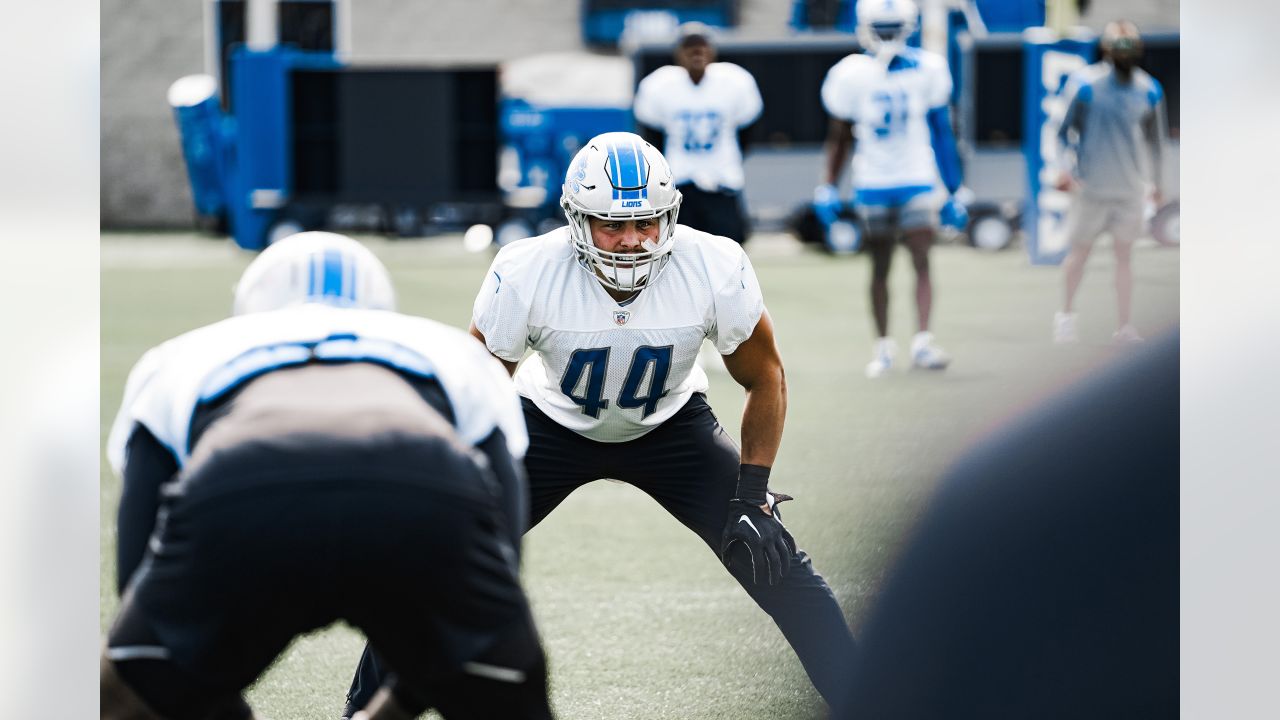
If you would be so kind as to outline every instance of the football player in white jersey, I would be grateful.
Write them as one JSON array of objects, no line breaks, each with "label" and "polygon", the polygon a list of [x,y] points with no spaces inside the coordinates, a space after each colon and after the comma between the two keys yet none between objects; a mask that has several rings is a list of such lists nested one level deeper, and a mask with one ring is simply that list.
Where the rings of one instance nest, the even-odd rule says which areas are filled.
[{"label": "football player in white jersey", "polygon": [[543,655],[517,575],[518,550],[527,512],[527,490],[519,461],[528,443],[517,396],[500,364],[462,330],[392,312],[395,300],[387,271],[370,251],[349,238],[328,233],[302,233],[273,244],[247,268],[236,290],[234,317],[171,339],[146,353],[133,369],[109,441],[108,458],[122,478],[117,569],[123,600],[101,661],[102,718],[252,718],[240,694],[296,636],[342,619],[365,632],[396,673],[364,712],[364,718],[413,718],[433,704],[448,718],[549,718]]},{"label": "football player in white jersey", "polygon": [[[561,201],[570,224],[544,235],[514,242],[500,250],[476,297],[471,330],[514,374],[531,440],[524,462],[530,481],[530,526],[537,524],[576,488],[605,477],[627,482],[646,493],[703,540],[783,631],[822,696],[834,699],[849,674],[855,642],[830,589],[778,519],[776,503],[787,498],[768,490],[768,479],[781,439],[786,401],[784,375],[770,320],[751,263],[733,241],[675,224],[682,200],[666,161],[658,150],[632,133],[607,133],[591,139],[570,163]],[[707,376],[694,361],[705,338],[723,354],[727,370],[746,390],[740,452],[706,402]]]},{"label": "football player in white jersey", "polygon": [[634,113],[643,135],[664,153],[673,171],[677,187],[682,193],[681,219],[686,226],[744,243],[748,230],[741,196],[744,186],[743,154],[749,129],[764,109],[758,86],[750,73],[734,63],[718,62],[711,28],[693,21],[680,27],[674,57],[676,64],[659,68],[639,82],[634,101]]},{"label": "football player in white jersey", "polygon": [[940,212],[934,197],[939,178],[950,196],[941,209],[943,223],[962,228],[967,222],[967,212],[954,196],[961,184],[961,173],[947,110],[952,84],[944,58],[906,45],[917,23],[918,9],[910,0],[861,0],[856,7],[859,38],[866,52],[847,56],[829,70],[821,90],[823,105],[832,117],[826,147],[825,182],[815,190],[815,208],[830,223],[841,205],[837,189],[852,143],[854,204],[867,227],[867,247],[872,256],[871,304],[877,334],[871,362],[866,366],[867,377],[879,377],[890,370],[897,350],[888,333],[888,276],[898,231],[911,254],[915,271],[918,330],[911,343],[911,363],[918,368],[945,369],[951,358],[933,342],[930,324],[933,295],[928,257]]}]

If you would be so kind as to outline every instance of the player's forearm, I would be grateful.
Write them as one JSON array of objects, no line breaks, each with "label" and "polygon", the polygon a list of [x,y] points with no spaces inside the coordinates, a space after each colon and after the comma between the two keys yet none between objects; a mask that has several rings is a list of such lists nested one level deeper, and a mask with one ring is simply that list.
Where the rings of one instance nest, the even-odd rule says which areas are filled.
[{"label": "player's forearm", "polygon": [[832,185],[837,185],[847,162],[852,143],[851,132],[845,124],[833,120],[833,125],[829,132],[825,148],[824,183]]},{"label": "player's forearm", "polygon": [[777,370],[747,389],[741,429],[741,463],[772,468],[781,442],[787,404],[785,378],[780,366]]},{"label": "player's forearm", "polygon": [[122,594],[144,557],[149,539],[155,528],[156,518],[160,505],[161,487],[172,479],[178,470],[177,461],[164,445],[143,426],[137,425],[129,437],[126,454],[127,461],[122,470],[122,491],[117,513],[117,591]]}]

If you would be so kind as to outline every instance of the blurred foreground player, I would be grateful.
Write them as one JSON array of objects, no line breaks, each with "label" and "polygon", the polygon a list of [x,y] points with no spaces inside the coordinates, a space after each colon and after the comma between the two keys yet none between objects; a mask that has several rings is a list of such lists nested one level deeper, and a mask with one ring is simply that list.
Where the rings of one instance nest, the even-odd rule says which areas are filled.
[{"label": "blurred foreground player", "polygon": [[[780,521],[775,503],[789,498],[768,491],[768,479],[782,436],[786,399],[784,375],[770,320],[751,264],[742,248],[729,240],[675,224],[682,200],[663,155],[633,133],[608,133],[589,140],[570,165],[561,196],[569,227],[509,244],[499,252],[475,300],[471,330],[514,373],[531,439],[525,463],[530,480],[531,526],[541,521],[577,488],[604,477],[624,481],[646,493],[715,551],[748,594],[771,616],[791,644],[820,694],[831,703],[849,675],[855,643],[829,587]],[[707,377],[694,361],[705,338],[722,353],[729,373],[746,391],[740,452],[706,403]]]},{"label": "blurred foreground player", "polygon": [[950,196],[940,210],[942,223],[963,229],[967,222],[967,211],[954,197],[961,184],[961,170],[947,110],[953,83],[943,57],[905,45],[917,25],[918,10],[910,0],[862,0],[856,7],[859,38],[867,53],[847,56],[829,70],[821,90],[823,104],[831,118],[826,146],[825,183],[815,190],[815,209],[828,225],[835,219],[840,203],[837,187],[852,144],[854,203],[859,216],[866,224],[867,248],[872,258],[871,306],[877,335],[865,374],[872,379],[886,374],[893,366],[897,347],[888,334],[888,278],[898,233],[909,250],[916,276],[917,331],[910,346],[912,367],[937,370],[946,369],[951,357],[935,344],[929,327],[934,294],[928,258],[940,212],[934,193],[939,178]]},{"label": "blurred foreground player", "polygon": [[716,62],[716,50],[710,27],[693,21],[681,26],[674,54],[676,64],[659,68],[639,82],[634,102],[634,114],[639,124],[656,130],[652,139],[668,160],[683,198],[681,209],[683,224],[698,230],[730,238],[740,244],[746,241],[747,223],[741,197],[745,182],[743,159],[747,128],[758,119],[764,107],[756,81],[748,71],[734,63]]},{"label": "blurred foreground player", "polygon": [[149,351],[132,370],[109,442],[109,458],[124,482],[119,514],[118,581],[124,597],[100,665],[103,718],[251,718],[252,713],[240,695],[296,636],[342,619],[366,633],[395,672],[367,709],[367,718],[412,718],[426,709],[426,697],[448,718],[548,718],[544,659],[517,576],[518,548],[528,508],[520,460],[528,443],[517,395],[501,368],[471,336],[433,321],[396,314],[390,276],[372,253],[348,237],[326,233],[301,233],[269,247],[247,268],[236,290],[234,317],[184,334]]},{"label": "blurred foreground player", "polygon": [[860,718],[1021,720],[1029,718],[1178,718],[1179,708],[1179,341],[1173,332],[1060,396],[1038,411],[1005,424],[1008,431],[992,438],[957,463],[915,529],[864,624],[858,667],[832,717],[842,720]]},{"label": "blurred foreground player", "polygon": [[1138,66],[1144,48],[1138,30],[1130,21],[1116,21],[1106,25],[1099,46],[1104,60],[1074,72],[1068,79],[1065,91],[1071,98],[1058,135],[1068,162],[1058,183],[1059,190],[1074,192],[1068,220],[1069,252],[1064,262],[1065,295],[1063,308],[1054,317],[1054,340],[1058,343],[1077,342],[1078,334],[1074,302],[1090,252],[1099,234],[1110,232],[1116,262],[1115,279],[1118,325],[1112,340],[1124,344],[1143,340],[1131,323],[1132,274],[1131,259],[1133,242],[1144,233],[1144,207],[1150,181],[1156,206],[1161,202],[1165,115],[1162,86]]}]

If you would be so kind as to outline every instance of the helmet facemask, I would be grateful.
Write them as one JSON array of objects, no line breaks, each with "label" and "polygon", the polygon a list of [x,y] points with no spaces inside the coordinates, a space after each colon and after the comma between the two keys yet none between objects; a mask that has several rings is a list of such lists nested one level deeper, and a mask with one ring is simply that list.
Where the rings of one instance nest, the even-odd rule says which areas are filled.
[{"label": "helmet facemask", "polygon": [[[576,156],[566,176],[561,202],[568,224],[571,241],[581,265],[608,288],[622,292],[636,292],[652,284],[669,261],[681,197],[674,185],[669,167],[658,150],[631,133],[608,133],[592,139]],[[610,252],[595,246],[590,224],[591,217],[617,222],[656,218],[658,225],[657,239],[644,241],[641,252],[628,253]]]}]

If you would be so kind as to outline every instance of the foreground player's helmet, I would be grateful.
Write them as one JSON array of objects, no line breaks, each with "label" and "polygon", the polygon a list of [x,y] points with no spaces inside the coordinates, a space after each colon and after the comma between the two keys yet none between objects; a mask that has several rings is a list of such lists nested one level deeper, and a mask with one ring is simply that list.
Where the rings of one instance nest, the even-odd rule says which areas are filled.
[{"label": "foreground player's helmet", "polygon": [[[676,221],[682,197],[677,189],[668,163],[658,150],[635,134],[622,132],[600,134],[587,142],[570,163],[562,190],[561,204],[567,220],[572,243],[584,268],[597,275],[606,286],[625,292],[638,290],[653,280],[670,259]],[[634,254],[606,252],[595,246],[590,227],[590,217],[616,221],[656,218],[660,227],[656,240],[645,242],[642,252]]]},{"label": "foreground player's helmet", "polygon": [[856,7],[857,31],[860,43],[870,52],[878,54],[884,49],[900,49],[915,30],[919,11],[913,0],[860,0]]},{"label": "foreground player's helmet", "polygon": [[335,233],[311,231],[291,235],[269,246],[246,269],[236,287],[233,310],[234,315],[274,310],[309,302],[319,302],[345,307],[387,310],[395,310],[394,290],[387,269],[370,250],[349,237]]}]

